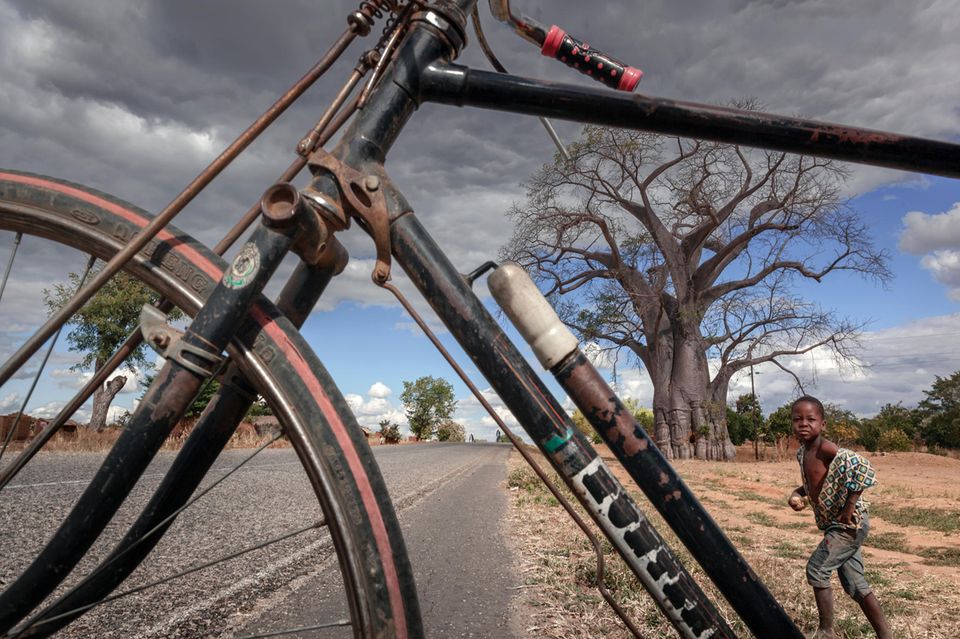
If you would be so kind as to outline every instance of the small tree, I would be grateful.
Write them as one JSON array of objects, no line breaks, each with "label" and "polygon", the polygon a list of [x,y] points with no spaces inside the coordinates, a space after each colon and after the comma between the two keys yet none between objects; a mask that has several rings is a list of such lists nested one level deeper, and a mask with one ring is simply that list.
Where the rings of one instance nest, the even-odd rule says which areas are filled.
[{"label": "small tree", "polygon": [[589,422],[584,414],[579,409],[575,409],[571,417],[571,419],[578,430],[590,441],[594,444],[598,444],[602,442],[602,439]]},{"label": "small tree", "polygon": [[[82,354],[82,360],[73,366],[71,370],[83,370],[93,367],[94,372],[99,371],[129,334],[138,327],[141,308],[147,304],[156,304],[160,296],[127,273],[119,272],[106,283],[70,320],[67,340],[70,350]],[[108,409],[113,400],[128,380],[125,375],[117,375],[93,392],[93,406],[89,426],[99,432],[105,428]],[[76,273],[69,273],[67,283],[54,284],[51,289],[44,289],[43,293],[46,305],[52,314],[69,301],[80,286],[81,276]],[[146,347],[142,344],[125,360],[125,366],[130,373],[137,374],[138,369],[152,367],[147,360]],[[179,312],[175,310],[171,317],[179,317]]]},{"label": "small tree", "polygon": [[927,397],[919,403],[918,407],[923,416],[922,434],[927,446],[938,446],[956,448],[960,447],[960,371],[956,371],[948,379],[937,376],[931,389],[924,392]]},{"label": "small tree", "polygon": [[902,430],[894,428],[883,432],[880,437],[878,443],[878,449],[882,451],[893,452],[904,452],[912,450],[912,444],[910,439]]},{"label": "small tree", "polygon": [[464,442],[466,437],[465,428],[460,424],[452,420],[448,420],[441,423],[437,428],[437,441]]},{"label": "small tree", "polygon": [[[221,386],[216,377],[203,382],[194,400],[184,413],[184,419],[194,419],[200,416],[210,402],[219,391]],[[263,397],[258,395],[245,414],[245,417],[272,416],[272,411]],[[155,377],[154,373],[148,373],[144,375],[143,384],[144,388],[140,396],[142,400]]]},{"label": "small tree", "polygon": [[419,440],[428,440],[434,435],[439,424],[451,418],[456,409],[457,403],[452,385],[444,379],[430,376],[422,376],[413,382],[403,381],[403,391],[399,397],[404,406],[411,432]]},{"label": "small tree", "polygon": [[752,430],[752,426],[748,425],[741,415],[727,405],[726,410],[726,416],[728,431],[731,441],[736,447],[744,443],[744,441],[750,437]]},{"label": "small tree", "polygon": [[879,443],[886,433],[897,430],[909,440],[913,442],[913,447],[918,449],[920,441],[920,429],[921,415],[917,410],[903,407],[901,403],[893,404],[885,404],[876,416],[861,421],[858,442],[870,451],[883,450],[892,450],[882,448]]},{"label": "small tree", "polygon": [[398,444],[402,438],[401,432],[399,426],[388,419],[384,419],[379,422],[379,433],[385,444]]},{"label": "small tree", "polygon": [[786,446],[788,439],[793,433],[791,404],[787,403],[779,408],[768,416],[763,427],[764,435],[770,439],[774,444],[777,452],[778,460],[786,451]]},{"label": "small tree", "polygon": [[[739,431],[740,443],[747,438],[753,442],[755,458],[759,460],[759,444],[762,438],[763,420],[760,402],[756,396],[752,394],[741,394],[736,401],[735,408],[737,418],[733,427]],[[731,432],[731,443],[738,444]],[[728,421],[728,433],[730,428]]]}]

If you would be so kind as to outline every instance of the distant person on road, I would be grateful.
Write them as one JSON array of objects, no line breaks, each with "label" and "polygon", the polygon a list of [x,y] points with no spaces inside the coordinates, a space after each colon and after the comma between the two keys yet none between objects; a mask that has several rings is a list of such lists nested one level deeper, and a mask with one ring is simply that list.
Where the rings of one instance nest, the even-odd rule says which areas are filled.
[{"label": "distant person on road", "polygon": [[891,639],[892,635],[878,600],[865,579],[861,547],[869,532],[868,503],[860,498],[863,491],[876,483],[875,471],[867,459],[824,438],[822,432],[826,426],[823,404],[814,397],[804,396],[794,401],[791,408],[793,429],[801,444],[797,454],[803,483],[790,494],[788,504],[796,511],[803,510],[807,499],[812,506],[818,528],[824,532],[824,537],[809,559],[806,570],[807,581],[813,588],[819,615],[819,624],[813,639],[833,639],[834,607],[830,573],[837,570],[843,590],[858,603],[880,639]]}]

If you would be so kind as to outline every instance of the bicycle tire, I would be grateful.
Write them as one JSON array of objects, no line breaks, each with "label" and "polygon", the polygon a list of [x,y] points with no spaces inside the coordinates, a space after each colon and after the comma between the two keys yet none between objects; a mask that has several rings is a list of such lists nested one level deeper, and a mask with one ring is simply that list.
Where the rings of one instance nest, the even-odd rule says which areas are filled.
[{"label": "bicycle tire", "polygon": [[[328,373],[292,324],[265,298],[259,299],[228,351],[257,392],[267,399],[288,436],[316,494],[328,525],[344,582],[354,637],[421,637],[423,632],[412,572],[392,503],[363,433]],[[25,172],[0,170],[0,230],[26,233],[72,247],[106,260],[122,248],[124,243],[152,219],[148,213],[112,196],[71,182]],[[200,243],[175,228],[169,226],[128,263],[124,269],[192,316],[219,281],[226,263]]]}]

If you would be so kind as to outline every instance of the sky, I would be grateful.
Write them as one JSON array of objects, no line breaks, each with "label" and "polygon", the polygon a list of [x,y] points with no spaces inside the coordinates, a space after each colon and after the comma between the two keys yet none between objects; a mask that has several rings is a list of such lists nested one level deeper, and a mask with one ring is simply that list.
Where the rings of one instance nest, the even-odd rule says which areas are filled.
[{"label": "sky", "polygon": [[[152,211],[160,210],[223,148],[316,61],[342,29],[355,4],[338,0],[204,0],[0,0],[0,167],[35,171],[92,186]],[[958,7],[955,1],[812,0],[612,1],[590,6],[567,0],[515,1],[513,11],[562,28],[645,71],[638,91],[648,95],[715,104],[755,98],[767,111],[960,142]],[[875,168],[855,167],[843,193],[868,226],[876,245],[889,250],[894,278],[884,286],[855,277],[836,276],[798,290],[827,309],[865,325],[858,368],[840,367],[819,350],[788,362],[804,382],[804,389],[865,417],[890,401],[914,405],[934,380],[960,368],[960,182]],[[524,197],[523,181],[554,154],[552,143],[535,119],[425,104],[402,133],[385,167],[434,238],[464,273],[497,256],[509,236],[506,210]],[[353,259],[332,285],[303,330],[365,426],[385,418],[406,424],[399,397],[404,382],[429,374],[452,381],[460,404],[455,416],[475,437],[491,439],[495,426],[394,300],[370,283],[374,246],[356,227],[342,237]],[[177,226],[212,245],[292,160],[295,144],[314,123],[371,40],[350,48],[340,62],[177,219]],[[43,321],[37,290],[81,266],[81,257],[37,251],[17,265],[26,278],[7,292],[0,308],[0,354],[11,352],[25,326]],[[588,85],[592,81],[545,57],[493,19],[481,1],[482,24],[494,50],[512,73]],[[57,410],[55,391],[77,386],[81,373],[69,370],[76,357],[59,344],[27,412],[39,416]],[[646,374],[625,356],[601,370],[622,393],[648,405],[653,392]],[[774,368],[760,366],[754,380],[762,406],[769,412],[798,394],[793,379]],[[29,382],[19,379],[0,390],[0,415],[19,407]],[[451,349],[510,425],[515,424],[455,344]],[[459,63],[488,69],[472,34]],[[116,411],[130,407],[141,391],[131,381],[116,401]],[[731,385],[730,400],[750,390],[750,378],[741,375]],[[0,232],[0,264],[8,260],[12,237]],[[559,121],[561,138],[575,140],[578,126]],[[413,289],[395,269],[397,285],[413,296]],[[571,404],[555,384],[550,384],[562,404]],[[489,302],[484,283],[478,281],[477,292]],[[429,315],[426,304],[417,298],[416,307]]]}]

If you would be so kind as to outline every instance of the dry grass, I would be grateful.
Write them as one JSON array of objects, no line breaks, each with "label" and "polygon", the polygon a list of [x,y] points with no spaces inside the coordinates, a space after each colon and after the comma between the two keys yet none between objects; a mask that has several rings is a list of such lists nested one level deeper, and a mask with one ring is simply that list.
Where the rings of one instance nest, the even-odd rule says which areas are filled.
[{"label": "dry grass", "polygon": [[[44,445],[43,450],[53,452],[104,452],[109,450],[120,436],[121,428],[108,428],[99,433],[91,429],[79,426],[74,433],[57,433]],[[228,441],[226,448],[255,448],[263,445],[272,438],[267,435],[259,435],[251,428],[245,428],[241,426]],[[161,450],[174,451],[181,449],[189,434],[189,429],[185,429],[176,435],[172,435],[165,440]],[[270,444],[269,448],[287,448],[292,445],[285,437]],[[10,446],[11,451],[21,450],[28,442],[20,441]]]},{"label": "dry grass", "polygon": [[[960,536],[946,531],[944,521],[960,509],[960,462],[911,452],[872,459],[883,483],[872,495],[872,532],[864,551],[868,578],[877,593],[897,637],[955,639],[960,628]],[[686,461],[677,463],[678,470],[791,617],[807,632],[814,628],[817,615],[811,591],[804,578],[805,561],[822,538],[809,511],[794,513],[785,504],[786,496],[798,481],[796,461],[724,464]],[[595,589],[595,558],[583,535],[516,456],[511,459],[512,511],[509,528],[518,543],[524,584],[518,613],[524,616],[527,637],[630,637]],[[664,621],[645,592],[608,547],[606,584],[647,637],[675,636],[675,631]],[[731,622],[737,636],[751,636],[666,525],[637,490],[634,497],[698,582]],[[856,639],[874,636],[860,609],[836,584],[837,639]],[[889,522],[880,514],[894,512]],[[914,511],[921,513],[913,518],[903,513]]]}]

